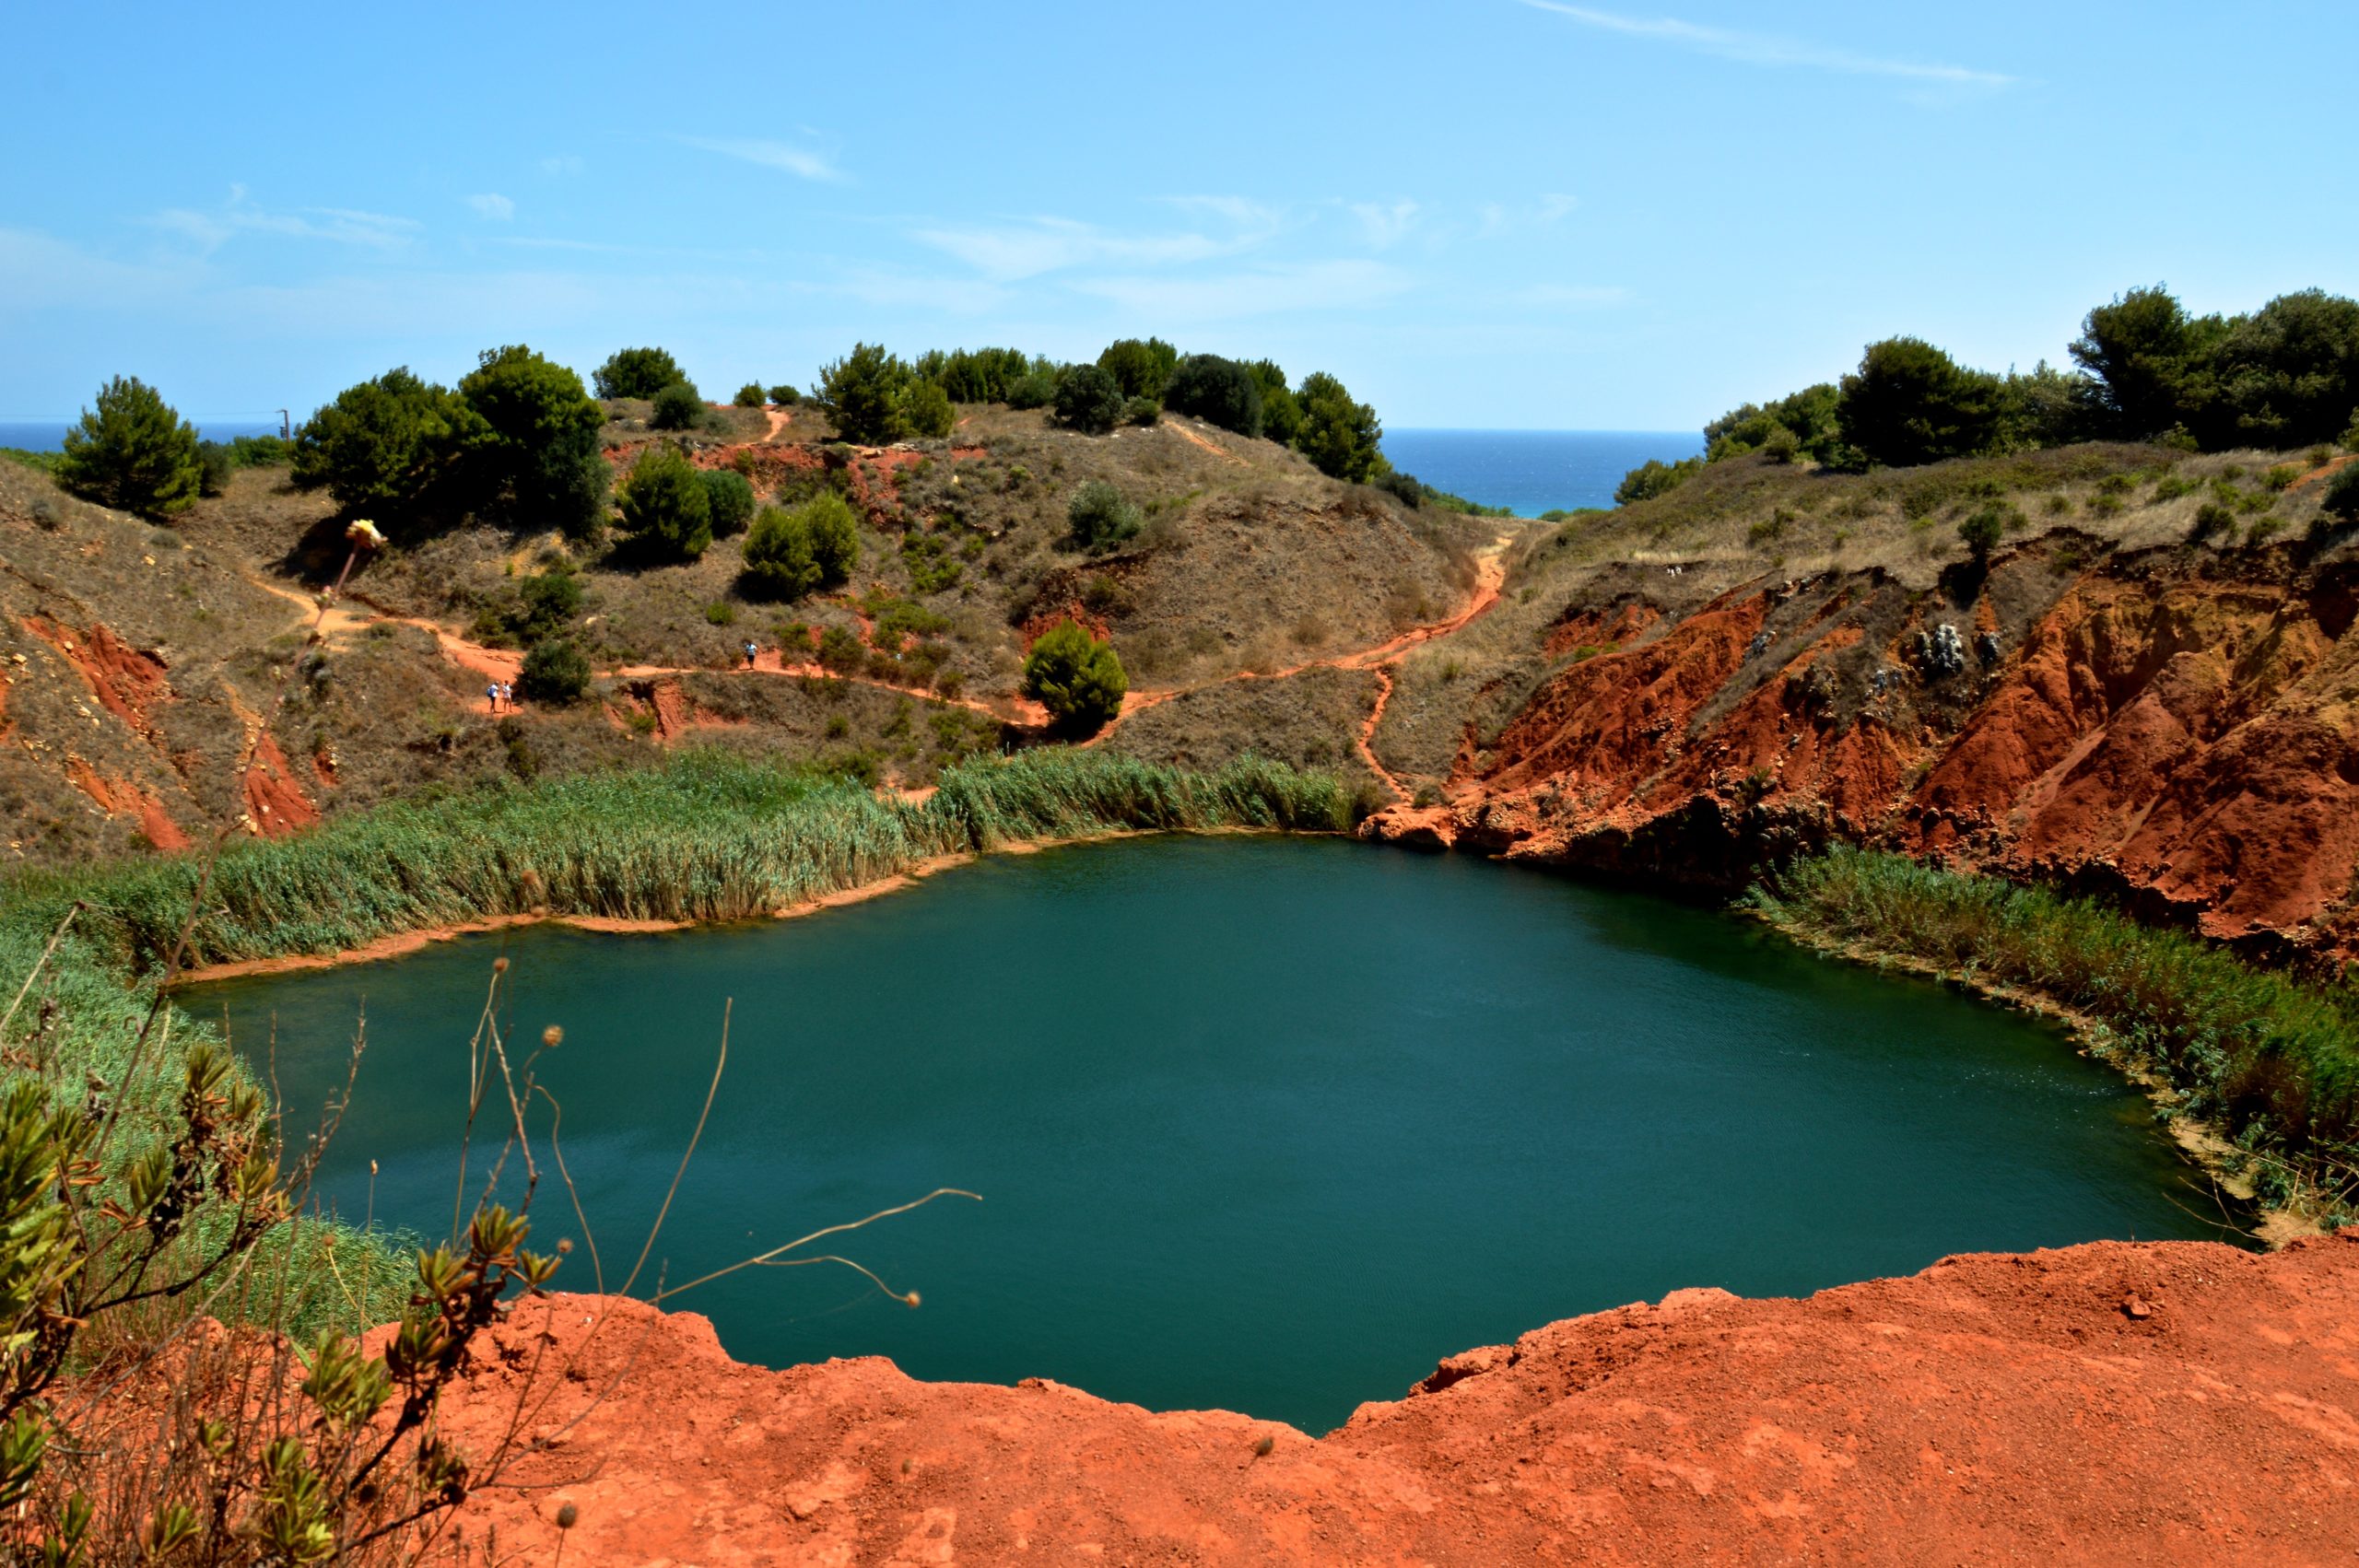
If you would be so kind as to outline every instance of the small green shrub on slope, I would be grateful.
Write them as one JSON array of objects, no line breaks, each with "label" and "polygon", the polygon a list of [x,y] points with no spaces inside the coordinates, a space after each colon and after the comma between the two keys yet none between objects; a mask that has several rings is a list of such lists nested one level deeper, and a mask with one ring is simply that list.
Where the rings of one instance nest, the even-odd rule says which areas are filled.
[{"label": "small green shrub on slope", "polygon": [[59,483],[70,492],[99,504],[161,520],[184,510],[198,499],[205,476],[194,429],[153,389],[135,378],[113,377],[65,437],[63,455],[54,470]]}]

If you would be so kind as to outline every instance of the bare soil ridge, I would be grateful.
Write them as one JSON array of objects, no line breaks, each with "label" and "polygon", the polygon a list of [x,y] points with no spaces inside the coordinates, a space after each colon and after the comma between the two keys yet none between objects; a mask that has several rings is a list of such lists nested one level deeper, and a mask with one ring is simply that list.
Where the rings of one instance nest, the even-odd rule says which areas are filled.
[{"label": "bare soil ridge", "polygon": [[2207,1243],[2098,1244],[2027,1255],[1953,1257],[1914,1277],[1841,1287],[1802,1300],[1744,1300],[1708,1288],[1560,1323],[1446,1360],[1397,1403],[1369,1403],[1323,1439],[1226,1411],[1154,1413],[1035,1378],[1011,1387],[917,1383],[878,1357],[769,1372],[730,1362],[702,1318],[618,1301],[561,1295],[518,1316],[514,1363],[487,1366],[448,1420],[462,1442],[506,1418],[524,1342],[541,1337],[562,1356],[587,1343],[575,1403],[628,1362],[627,1393],[568,1432],[564,1399],[535,1418],[555,1440],[517,1489],[475,1498],[464,1522],[534,1557],[557,1550],[558,1510],[574,1508],[568,1562],[1145,1562],[1354,1564],[1960,1563],[2261,1564],[2344,1562],[2359,1536],[2359,1239],[2339,1239],[2260,1256]]}]

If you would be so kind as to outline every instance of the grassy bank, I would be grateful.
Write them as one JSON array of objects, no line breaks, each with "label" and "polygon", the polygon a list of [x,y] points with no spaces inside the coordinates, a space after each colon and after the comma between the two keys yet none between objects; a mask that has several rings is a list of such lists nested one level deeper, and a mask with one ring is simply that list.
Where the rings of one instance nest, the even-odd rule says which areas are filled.
[{"label": "grassy bank", "polygon": [[1787,869],[1747,895],[1747,907],[1790,937],[1857,954],[1921,964],[1975,985],[2041,1000],[2088,1024],[2096,1049],[2148,1070],[2176,1097],[2176,1110],[2208,1123],[2253,1158],[2255,1187],[2270,1203],[2313,1210],[2329,1222],[2351,1217],[2359,1163],[2359,996],[2346,986],[2321,988],[2251,965],[2187,933],[2145,927],[2100,906],[2002,882],[1933,871],[1901,857],[1839,847]]},{"label": "grassy bank", "polygon": [[[1348,827],[1348,798],[1332,779],[1249,758],[1201,774],[1103,752],[1057,749],[955,766],[922,803],[879,796],[851,782],[720,753],[685,753],[659,767],[499,787],[376,808],[288,839],[235,843],[216,862],[184,965],[342,950],[403,932],[532,911],[636,919],[709,920],[751,918],[896,874],[926,860],[1020,840],[1134,830],[1257,827],[1332,832]],[[88,875],[23,878],[7,890],[6,931],[46,930],[76,897],[91,906],[80,926],[115,970],[145,974],[159,965],[194,904],[202,863],[190,858],[128,864]]]}]

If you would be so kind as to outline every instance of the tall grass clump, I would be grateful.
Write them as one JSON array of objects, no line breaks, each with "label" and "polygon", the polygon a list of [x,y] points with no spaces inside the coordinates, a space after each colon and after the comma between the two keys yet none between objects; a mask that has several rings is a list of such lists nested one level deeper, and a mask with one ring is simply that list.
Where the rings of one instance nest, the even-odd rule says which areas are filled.
[{"label": "tall grass clump", "polygon": [[2087,1019],[2154,1070],[2181,1098],[2181,1109],[2212,1123],[2242,1149],[2263,1156],[2261,1191],[2273,1202],[2293,1199],[2292,1177],[2306,1176],[2346,1213],[2359,1170],[2359,998],[2345,982],[2327,988],[2253,966],[2189,933],[2146,927],[2092,901],[1925,867],[1903,857],[1838,846],[1774,874],[1746,895],[1746,906],[1780,930],[1806,941],[1918,961],[1976,981],[2036,995]]},{"label": "tall grass clump", "polygon": [[481,790],[381,806],[287,839],[241,841],[224,849],[207,873],[193,859],[137,862],[83,875],[21,878],[6,887],[6,927],[44,932],[75,897],[90,905],[79,927],[104,967],[138,974],[157,968],[187,923],[189,965],[354,948],[388,936],[494,917],[542,912],[631,919],[713,920],[753,918],[906,871],[925,860],[1027,838],[1080,837],[1122,830],[1259,827],[1334,832],[1349,826],[1349,801],[1334,780],[1250,757],[1203,774],[1101,752],[1050,748],[948,768],[935,794],[920,804],[877,794],[850,780],[716,752],[684,752],[661,766]]}]

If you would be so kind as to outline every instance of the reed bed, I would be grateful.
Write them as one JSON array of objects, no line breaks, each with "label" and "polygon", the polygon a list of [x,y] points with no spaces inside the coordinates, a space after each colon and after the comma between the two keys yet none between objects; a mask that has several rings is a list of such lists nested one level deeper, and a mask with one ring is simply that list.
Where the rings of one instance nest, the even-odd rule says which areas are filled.
[{"label": "reed bed", "polygon": [[[1899,856],[1839,847],[1783,870],[1749,893],[1744,904],[1775,927],[1803,941],[1926,964],[1976,984],[2026,993],[2079,1015],[2148,1064],[2182,1099],[2182,1109],[2209,1122],[2247,1151],[2283,1157],[2329,1194],[2348,1191],[2359,1144],[2359,998],[2347,982],[2323,987],[2248,964],[2188,933],[2145,927],[2092,901],[1928,868]],[[2263,1179],[2264,1195],[2283,1199],[2283,1182]]]},{"label": "reed bed", "polygon": [[[486,790],[379,807],[288,839],[235,843],[214,862],[184,965],[343,950],[404,932],[534,911],[631,919],[717,920],[752,918],[902,872],[926,860],[1027,839],[1083,837],[1126,830],[1199,830],[1233,827],[1335,831],[1349,827],[1349,800],[1334,780],[1250,757],[1202,775],[1106,752],[1051,749],[966,763],[945,772],[935,794],[920,803],[878,795],[851,781],[716,752],[682,754],[656,767]],[[82,876],[19,881],[0,930],[46,929],[75,897],[88,903],[88,940],[110,951],[113,967],[144,974],[161,965],[196,899],[205,867],[194,858],[129,864]]]}]

